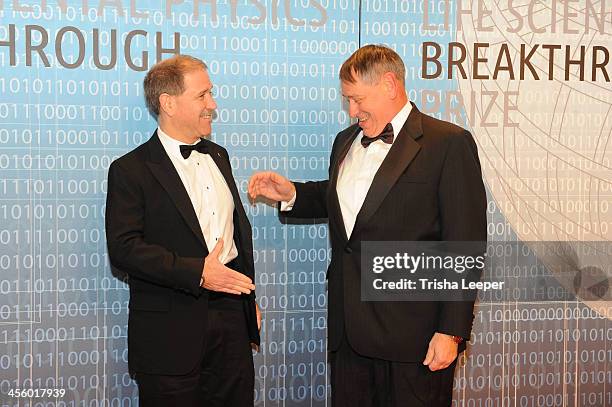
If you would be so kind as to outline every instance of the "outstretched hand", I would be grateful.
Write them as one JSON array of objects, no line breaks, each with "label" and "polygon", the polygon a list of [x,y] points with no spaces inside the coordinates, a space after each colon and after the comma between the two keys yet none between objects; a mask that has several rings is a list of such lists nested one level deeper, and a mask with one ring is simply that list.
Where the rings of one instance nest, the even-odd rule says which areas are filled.
[{"label": "outstretched hand", "polygon": [[274,172],[267,171],[253,174],[249,180],[248,189],[249,196],[252,201],[256,200],[259,196],[275,201],[290,201],[295,194],[295,187],[291,181],[284,177]]},{"label": "outstretched hand", "polygon": [[249,294],[256,289],[250,278],[243,274],[229,268],[219,261],[219,256],[223,247],[223,240],[221,237],[214,248],[205,259],[204,267],[202,275],[204,281],[202,287],[212,291],[222,292],[239,295],[242,294]]}]

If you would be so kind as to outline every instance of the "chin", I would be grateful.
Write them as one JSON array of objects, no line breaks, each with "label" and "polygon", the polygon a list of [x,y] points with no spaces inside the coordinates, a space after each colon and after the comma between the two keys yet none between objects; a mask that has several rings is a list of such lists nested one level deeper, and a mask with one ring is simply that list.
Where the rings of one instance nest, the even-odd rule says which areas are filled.
[{"label": "chin", "polygon": [[369,137],[373,137],[376,135],[372,133],[371,129],[363,128],[362,127],[362,131],[364,135]]}]

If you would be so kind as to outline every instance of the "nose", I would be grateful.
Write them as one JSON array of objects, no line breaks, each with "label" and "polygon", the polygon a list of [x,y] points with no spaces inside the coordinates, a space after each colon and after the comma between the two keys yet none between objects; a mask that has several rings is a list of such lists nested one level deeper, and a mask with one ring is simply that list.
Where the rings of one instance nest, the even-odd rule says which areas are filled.
[{"label": "nose", "polygon": [[359,110],[358,106],[356,102],[350,99],[349,98],[348,104],[349,102],[349,116],[353,118],[357,117],[359,112]]},{"label": "nose", "polygon": [[215,110],[217,107],[216,101],[212,95],[210,95],[210,96],[207,103],[207,109],[210,110]]}]

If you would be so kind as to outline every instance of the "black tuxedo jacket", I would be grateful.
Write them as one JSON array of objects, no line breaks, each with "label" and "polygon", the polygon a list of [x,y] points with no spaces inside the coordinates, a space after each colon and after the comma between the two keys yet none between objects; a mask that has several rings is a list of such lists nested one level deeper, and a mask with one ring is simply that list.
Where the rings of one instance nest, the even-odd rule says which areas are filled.
[{"label": "black tuxedo jacket", "polygon": [[[208,306],[208,292],[199,286],[205,258],[209,252],[189,196],[155,132],[150,140],[112,163],[109,169],[106,209],[106,232],[109,257],[112,265],[128,275],[130,292],[128,334],[129,372],[170,375],[185,374],[193,370],[198,362],[204,348]],[[209,146],[210,154],[226,181],[234,200],[234,237],[239,254],[237,260],[240,266],[239,270],[254,281],[251,226],[243,207],[232,175],[228,155],[225,149],[205,139]],[[259,344],[255,310],[254,292],[244,301],[250,340]]]},{"label": "black tuxedo jacket", "polygon": [[473,319],[473,303],[459,302],[361,302],[360,252],[361,241],[486,241],[486,197],[475,143],[470,133],[452,124],[424,115],[413,105],[411,113],[374,178],[358,216],[351,237],[346,235],[336,190],[339,168],[360,129],[356,124],[337,134],[330,157],[329,180],[316,182],[296,183],[297,198],[292,210],[280,215],[301,218],[328,218],[333,257],[328,269],[328,345],[330,350],[338,350],[344,334],[355,351],[365,356],[387,360],[406,362],[423,362],[432,334],[438,332],[469,338]]}]

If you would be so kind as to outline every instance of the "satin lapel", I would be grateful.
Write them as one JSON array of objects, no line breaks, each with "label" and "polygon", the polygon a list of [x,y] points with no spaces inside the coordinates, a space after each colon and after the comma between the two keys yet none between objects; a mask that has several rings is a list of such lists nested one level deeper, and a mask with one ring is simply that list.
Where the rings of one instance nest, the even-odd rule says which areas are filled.
[{"label": "satin lapel", "polygon": [[358,215],[353,230],[352,236],[356,234],[361,227],[366,224],[379,207],[399,178],[417,155],[421,147],[415,140],[419,138],[422,134],[421,114],[413,104],[412,111],[398,135],[397,139],[393,144],[387,155],[383,161],[375,176]]},{"label": "satin lapel", "polygon": [[355,138],[361,131],[360,127],[356,126],[354,132],[344,139],[338,146],[338,153],[332,164],[331,162],[332,169],[328,191],[330,202],[330,207],[328,210],[328,214],[334,216],[329,216],[330,221],[335,223],[335,226],[340,232],[345,241],[348,241],[348,237],[346,234],[346,229],[343,220],[337,192],[337,183],[339,174],[340,166],[347,154]]},{"label": "satin lapel", "polygon": [[155,132],[149,142],[149,148],[150,160],[146,163],[153,175],[160,183],[175,205],[189,227],[201,242],[204,247],[207,247],[197,217],[190,199],[186,190],[178,174]]}]

